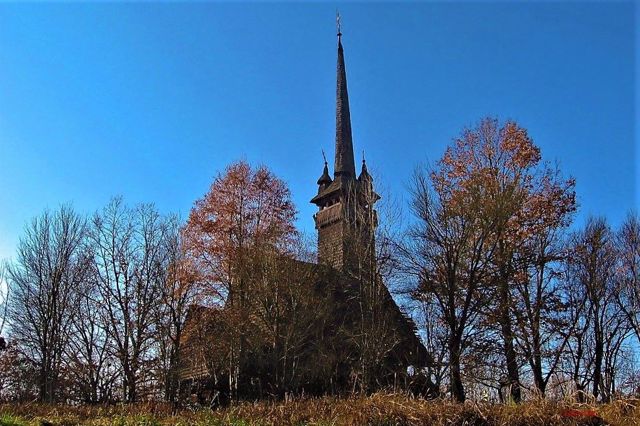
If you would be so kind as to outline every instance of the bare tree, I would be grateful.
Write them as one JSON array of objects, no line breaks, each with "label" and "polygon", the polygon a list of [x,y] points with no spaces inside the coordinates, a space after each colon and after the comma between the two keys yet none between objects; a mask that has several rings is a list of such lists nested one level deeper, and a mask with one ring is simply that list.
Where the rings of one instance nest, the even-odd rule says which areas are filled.
[{"label": "bare tree", "polygon": [[449,375],[448,346],[448,329],[447,325],[443,320],[444,316],[440,310],[440,306],[435,298],[425,294],[420,299],[418,305],[419,311],[417,315],[416,322],[421,334],[422,339],[428,352],[432,358],[432,362],[427,367],[426,373],[432,381],[435,388],[439,391],[450,386],[448,379]]},{"label": "bare tree", "polygon": [[620,308],[628,319],[628,323],[635,333],[636,338],[640,343],[640,219],[637,215],[629,214],[627,218],[617,233],[616,240],[619,256],[619,265],[616,276],[617,286],[617,296],[616,300]]},{"label": "bare tree", "polygon": [[67,374],[72,384],[72,389],[75,397],[85,403],[94,403],[107,402],[113,399],[113,388],[121,376],[110,348],[110,341],[108,331],[108,324],[105,320],[105,316],[101,315],[102,301],[95,274],[90,274],[85,282],[77,289],[79,293],[77,314],[72,319],[69,342],[65,354],[65,363]]},{"label": "bare tree", "polygon": [[527,362],[534,386],[540,396],[544,396],[549,382],[558,370],[567,344],[582,313],[583,303],[573,305],[573,316],[567,315],[569,300],[560,279],[562,263],[565,257],[563,246],[563,231],[553,227],[547,227],[529,238],[524,247],[520,250],[518,262],[521,268],[519,279],[514,279],[514,313],[519,351]]},{"label": "bare tree", "polygon": [[85,221],[68,206],[63,206],[54,212],[46,211],[40,216],[35,218],[25,229],[25,234],[20,240],[17,252],[17,261],[9,266],[9,283],[12,294],[9,306],[9,314],[12,336],[19,345],[21,352],[38,369],[39,400],[51,402],[56,398],[63,355],[68,343],[70,328],[78,307],[78,294],[76,290],[86,278],[88,266],[87,258],[82,253],[83,241],[85,234]]},{"label": "bare tree", "polygon": [[447,328],[447,346],[451,393],[454,399],[461,402],[466,399],[463,382],[462,362],[465,351],[468,350],[480,323],[482,312],[487,303],[488,260],[494,247],[490,239],[491,231],[477,202],[467,204],[463,207],[450,202],[449,193],[438,183],[436,171],[431,173],[433,187],[427,172],[418,170],[414,176],[412,187],[412,208],[417,220],[410,232],[410,246],[405,249],[407,271],[414,276],[418,284],[415,293],[416,299],[436,302],[443,322]]},{"label": "bare tree", "polygon": [[169,227],[152,205],[140,205],[134,208],[127,208],[120,197],[111,201],[101,212],[94,215],[89,234],[94,256],[93,271],[96,279],[102,307],[99,314],[104,316],[110,342],[122,373],[122,397],[129,402],[138,401],[140,388],[151,380],[155,355],[153,351],[154,339],[157,328],[155,310],[161,298],[161,285],[171,259],[167,247]]},{"label": "bare tree", "polygon": [[573,309],[577,326],[568,344],[572,373],[577,389],[581,393],[585,392],[588,385],[592,386],[592,396],[607,401],[615,391],[615,369],[623,342],[628,334],[629,329],[626,319],[616,303],[615,268],[618,254],[615,246],[614,235],[604,218],[590,218],[583,230],[574,234],[571,240],[571,251],[567,261],[567,278],[569,282],[572,306],[579,306],[584,303],[584,310]]}]

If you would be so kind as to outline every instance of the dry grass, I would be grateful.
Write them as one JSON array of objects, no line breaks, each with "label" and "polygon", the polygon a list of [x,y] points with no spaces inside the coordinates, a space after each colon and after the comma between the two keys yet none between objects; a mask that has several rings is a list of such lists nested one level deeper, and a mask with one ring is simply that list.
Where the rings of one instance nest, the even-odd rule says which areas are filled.
[{"label": "dry grass", "polygon": [[[640,426],[640,400],[618,401],[611,404],[589,407],[580,407],[568,404],[560,404],[543,401],[526,403],[521,405],[498,405],[473,403],[459,404],[442,401],[427,401],[390,394],[377,394],[368,397],[332,398],[299,399],[287,402],[269,402],[245,403],[218,410],[183,411],[177,414],[172,414],[169,406],[161,404],[131,405],[120,405],[104,407],[76,407],[29,404],[0,406],[0,426],[53,425],[65,426],[80,425],[204,425],[327,425],[479,425],[513,426],[526,425],[584,425],[607,424],[625,426],[635,425]],[[567,414],[579,415],[581,411],[566,412],[568,408],[594,410],[606,423],[593,418],[581,417],[567,417]]]}]

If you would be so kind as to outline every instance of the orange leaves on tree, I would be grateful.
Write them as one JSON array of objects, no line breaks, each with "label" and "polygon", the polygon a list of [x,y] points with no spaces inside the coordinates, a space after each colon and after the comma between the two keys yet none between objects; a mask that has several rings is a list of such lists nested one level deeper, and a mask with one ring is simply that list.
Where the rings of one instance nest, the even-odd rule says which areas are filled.
[{"label": "orange leaves on tree", "polygon": [[263,250],[274,250],[278,253],[287,254],[298,236],[294,224],[296,213],[287,185],[264,166],[253,168],[245,160],[230,165],[215,178],[209,190],[202,199],[196,201],[183,232],[186,252],[199,276],[199,281],[207,287],[211,297],[222,301],[228,292],[234,272],[242,261],[243,256]]},{"label": "orange leaves on tree", "polygon": [[562,180],[557,171],[541,163],[540,149],[535,145],[525,129],[510,121],[500,125],[496,119],[484,119],[476,128],[465,130],[446,151],[430,178],[444,207],[453,214],[462,214],[473,208],[478,219],[497,218],[502,236],[513,241],[522,239],[539,232],[542,228],[566,225],[570,214],[576,209],[574,179]]}]

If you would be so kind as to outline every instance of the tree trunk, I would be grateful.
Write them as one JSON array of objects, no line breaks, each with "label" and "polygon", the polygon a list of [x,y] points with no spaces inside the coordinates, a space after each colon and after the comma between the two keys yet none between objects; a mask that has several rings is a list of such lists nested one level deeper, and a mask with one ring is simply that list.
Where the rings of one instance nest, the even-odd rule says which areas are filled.
[{"label": "tree trunk", "polygon": [[542,368],[542,362],[540,354],[540,348],[536,347],[535,350],[537,352],[533,355],[533,359],[530,364],[532,371],[536,388],[540,394],[541,397],[545,398],[546,387],[546,383],[544,379]]},{"label": "tree trunk", "polygon": [[593,396],[596,401],[600,393],[601,384],[602,380],[602,367],[604,355],[604,341],[600,327],[598,319],[596,317],[595,328],[595,351],[594,349],[595,355],[593,377]]},{"label": "tree trunk", "polygon": [[137,400],[137,388],[136,383],[135,374],[132,370],[128,376],[128,386],[127,402],[132,403],[136,402]]},{"label": "tree trunk", "polygon": [[461,340],[455,336],[452,331],[449,341],[449,348],[451,379],[451,393],[455,401],[460,402],[465,402],[466,397],[461,376],[460,355]]},{"label": "tree trunk", "polygon": [[41,402],[51,402],[49,392],[49,380],[48,373],[45,368],[41,368],[40,375],[40,379],[39,396]]},{"label": "tree trunk", "polygon": [[504,345],[504,352],[507,369],[507,378],[510,389],[511,399],[517,403],[521,402],[521,392],[517,359],[517,355],[514,346],[514,335],[512,327],[510,311],[510,297],[508,283],[505,272],[503,273],[499,285],[500,304],[499,311],[500,311],[499,318]]}]

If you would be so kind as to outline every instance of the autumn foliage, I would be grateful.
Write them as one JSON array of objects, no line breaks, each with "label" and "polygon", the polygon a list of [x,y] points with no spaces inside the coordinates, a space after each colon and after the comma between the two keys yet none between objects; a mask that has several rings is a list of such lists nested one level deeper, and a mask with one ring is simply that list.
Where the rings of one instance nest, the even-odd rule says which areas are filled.
[{"label": "autumn foliage", "polygon": [[[576,207],[573,179],[563,180],[558,171],[541,162],[540,151],[524,129],[509,121],[502,124],[494,119],[484,119],[476,127],[464,130],[447,150],[440,161],[427,173],[420,169],[415,176],[413,190],[413,208],[418,220],[411,234],[413,245],[409,251],[409,268],[418,277],[417,300],[434,302],[444,322],[453,396],[463,402],[466,397],[462,383],[463,361],[471,347],[483,341],[484,336],[500,336],[499,340],[491,337],[478,347],[491,348],[501,354],[496,359],[505,366],[506,376],[501,383],[509,388],[511,398],[518,402],[521,398],[520,362],[516,346],[518,326],[515,322],[515,306],[519,306],[518,283],[526,285],[537,276],[535,266],[548,261],[549,253],[544,250],[540,258],[538,238],[568,226]],[[544,393],[544,388],[537,363],[534,367],[538,389]],[[536,322],[534,332],[539,333],[542,325]],[[540,311],[534,321],[540,321]],[[534,294],[544,297],[540,291]],[[478,334],[482,328],[486,334]],[[494,346],[500,341],[500,348]]]},{"label": "autumn foliage", "polygon": [[191,362],[201,359],[211,377],[226,377],[210,385],[226,396],[237,397],[240,393],[244,396],[280,395],[299,387],[304,377],[308,388],[315,373],[308,368],[313,365],[318,372],[323,369],[308,360],[317,348],[310,346],[311,336],[322,329],[313,323],[323,321],[323,298],[315,293],[314,286],[318,278],[317,271],[294,260],[299,252],[298,234],[293,224],[296,214],[287,185],[265,167],[254,168],[242,160],[231,165],[215,179],[206,195],[195,203],[183,232],[185,252],[200,288],[198,304],[205,307],[198,310],[187,331]]},{"label": "autumn foliage", "polygon": [[557,170],[551,169],[548,164],[542,164],[540,150],[533,142],[525,129],[512,122],[501,124],[496,119],[485,119],[475,128],[465,130],[446,151],[431,176],[435,190],[439,194],[441,202],[452,212],[460,214],[471,206],[479,208],[481,214],[494,221],[493,226],[502,226],[501,230],[510,241],[521,240],[542,231],[546,227],[565,226],[569,224],[570,214],[576,210],[574,183],[573,179],[562,180]]},{"label": "autumn foliage", "polygon": [[215,178],[209,190],[202,199],[195,202],[184,230],[184,245],[187,255],[199,277],[199,281],[208,297],[217,302],[234,297],[232,283],[234,274],[240,272],[241,266],[248,253],[267,250],[273,250],[282,254],[290,254],[297,235],[294,225],[296,210],[291,200],[291,194],[286,184],[265,167],[252,168],[247,162],[241,161],[230,165]]}]

